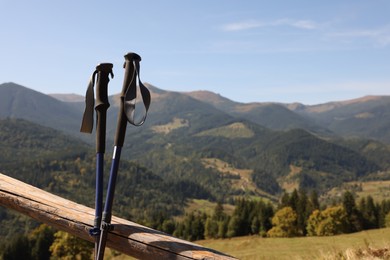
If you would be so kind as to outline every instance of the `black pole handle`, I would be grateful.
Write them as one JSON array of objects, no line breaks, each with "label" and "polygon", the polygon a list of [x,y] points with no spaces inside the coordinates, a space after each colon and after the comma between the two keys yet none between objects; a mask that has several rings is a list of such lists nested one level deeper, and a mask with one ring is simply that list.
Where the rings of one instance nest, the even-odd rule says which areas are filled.
[{"label": "black pole handle", "polygon": [[112,73],[113,64],[109,63],[101,63],[96,67],[96,71],[98,71],[97,77],[96,90],[96,101],[95,110],[97,114],[96,131],[96,153],[104,153],[105,151],[106,124],[106,114],[109,107],[110,106],[108,98],[108,90],[109,76],[113,77],[113,71]]},{"label": "black pole handle", "polygon": [[98,73],[97,81],[96,86],[96,101],[95,110],[99,109],[97,108],[99,107],[103,107],[106,111],[110,105],[108,99],[108,88],[109,78],[110,74],[112,79],[113,77],[113,71],[112,73],[113,64],[111,63],[102,63],[97,65],[96,70]]},{"label": "black pole handle", "polygon": [[124,64],[125,72],[122,90],[120,96],[120,104],[116,131],[114,145],[117,146],[123,147],[127,124],[127,118],[125,112],[125,107],[124,103],[125,103],[126,94],[129,88],[135,87],[136,81],[134,80],[135,76],[135,65],[134,61],[141,62],[141,57],[135,53],[128,53],[124,56],[125,58],[125,62]]},{"label": "black pole handle", "polygon": [[[94,108],[97,113],[97,137],[96,148],[97,152],[104,152],[105,148],[105,139],[106,117],[106,112],[109,106],[107,91],[109,79],[109,75],[113,76],[112,69],[114,64],[108,63],[103,63],[98,65],[92,75],[91,75],[86,94],[85,102],[86,104],[81,126],[80,131],[86,133],[92,133],[93,127],[93,120]],[[96,98],[96,106],[94,107],[95,103],[94,92],[95,78],[97,75]]]}]

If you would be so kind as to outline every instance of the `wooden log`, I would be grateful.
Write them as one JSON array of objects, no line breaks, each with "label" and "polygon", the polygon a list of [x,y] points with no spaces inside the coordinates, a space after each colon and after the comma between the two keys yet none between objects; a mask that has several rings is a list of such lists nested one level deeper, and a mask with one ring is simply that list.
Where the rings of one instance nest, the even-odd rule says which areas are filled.
[{"label": "wooden log", "polygon": [[[94,238],[89,235],[89,230],[93,227],[94,213],[94,209],[76,203],[65,199],[4,175],[0,173],[0,205],[4,206],[30,216],[40,222],[42,222],[86,240],[93,242]],[[124,219],[113,217],[112,222],[113,226],[113,230],[108,233],[107,246],[128,255],[141,259],[215,259],[237,259],[235,258],[214,250],[206,248],[196,244],[176,238],[166,234]]]}]

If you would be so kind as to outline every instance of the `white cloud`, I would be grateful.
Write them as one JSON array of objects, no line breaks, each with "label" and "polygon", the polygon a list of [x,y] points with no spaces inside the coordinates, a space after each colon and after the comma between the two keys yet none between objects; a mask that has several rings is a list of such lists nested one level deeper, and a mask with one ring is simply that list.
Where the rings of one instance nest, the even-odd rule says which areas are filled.
[{"label": "white cloud", "polygon": [[261,27],[262,27],[266,24],[257,21],[253,21],[253,20],[251,21],[246,21],[234,23],[226,24],[223,28],[224,31],[239,31],[251,29]]},{"label": "white cloud", "polygon": [[313,21],[309,20],[298,20],[283,18],[285,19],[280,19],[272,21],[266,22],[257,21],[255,20],[251,20],[234,23],[227,24],[223,26],[223,30],[226,31],[240,31],[258,28],[263,27],[289,26],[292,27],[301,29],[310,30],[315,29],[319,27],[319,24]]},{"label": "white cloud", "polygon": [[318,28],[318,24],[312,21],[308,20],[300,20],[298,21],[294,21],[291,23],[291,27],[292,26],[303,29],[314,29]]}]

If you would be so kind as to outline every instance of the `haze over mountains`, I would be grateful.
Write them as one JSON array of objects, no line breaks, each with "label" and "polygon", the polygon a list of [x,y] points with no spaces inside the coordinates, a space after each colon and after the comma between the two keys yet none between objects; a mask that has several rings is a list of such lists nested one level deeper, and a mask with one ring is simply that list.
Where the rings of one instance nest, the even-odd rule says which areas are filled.
[{"label": "haze over mountains", "polygon": [[[211,198],[228,197],[242,193],[272,196],[282,191],[300,187],[325,191],[346,181],[368,178],[379,178],[379,173],[386,172],[389,166],[390,150],[387,144],[390,143],[390,96],[367,97],[353,100],[308,106],[301,104],[259,103],[238,103],[208,91],[198,91],[183,93],[166,91],[147,84],[152,93],[152,103],[146,123],[140,127],[128,127],[123,156],[137,161],[158,175],[167,178],[191,181],[192,185],[207,191]],[[0,84],[0,119],[9,118],[21,118],[37,124],[53,128],[82,139],[91,144],[95,143],[93,135],[80,134],[79,130],[85,102],[75,102],[66,95],[52,97],[13,83]],[[118,106],[115,97],[111,95],[107,123],[107,147],[111,146],[115,130]],[[225,165],[229,170],[224,169],[221,165]]]},{"label": "haze over mountains", "polygon": [[[285,104],[276,102],[258,103],[240,103],[226,98],[218,94],[209,91],[177,92],[171,92],[162,90],[150,84],[145,84],[151,89],[153,100],[159,102],[159,98],[166,96],[170,93],[174,93],[181,97],[185,95],[189,96],[201,102],[199,106],[203,103],[211,105],[217,109],[235,117],[248,119],[253,122],[274,130],[285,130],[297,128],[301,128],[314,133],[323,134],[333,134],[348,137],[359,137],[376,139],[390,144],[390,134],[388,130],[390,129],[390,96],[367,96],[350,100],[313,105],[306,105],[298,103]],[[84,97],[73,94],[51,94],[51,96],[61,101],[72,103],[74,102],[73,106],[83,107]]]},{"label": "haze over mountains", "polygon": [[390,109],[390,96],[368,96],[350,100],[313,105],[305,105],[298,103],[287,104],[279,103],[240,103],[234,102],[214,93],[206,91],[197,91],[187,93],[187,94],[199,100],[204,101],[232,115],[245,118],[272,129],[281,130],[300,128],[317,133],[335,133],[333,134],[349,137],[360,137],[377,139],[388,143],[390,141],[389,137],[390,117],[389,113]]}]

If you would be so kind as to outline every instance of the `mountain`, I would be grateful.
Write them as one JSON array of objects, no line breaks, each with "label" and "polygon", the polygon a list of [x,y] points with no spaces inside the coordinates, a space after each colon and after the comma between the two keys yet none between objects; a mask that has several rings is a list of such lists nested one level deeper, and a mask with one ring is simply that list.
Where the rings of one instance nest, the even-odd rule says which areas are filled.
[{"label": "mountain", "polygon": [[350,100],[313,105],[305,105],[298,103],[287,104],[275,103],[239,103],[225,98],[217,94],[207,91],[196,91],[184,93],[194,98],[212,105],[217,108],[233,116],[246,119],[274,130],[286,130],[298,128],[304,129],[310,132],[325,136],[339,135],[345,137],[356,137],[373,139],[381,141],[386,143],[390,143],[390,96],[368,96]]},{"label": "mountain", "polygon": [[285,107],[285,105],[277,103],[238,103],[211,92],[207,91],[196,91],[184,93],[198,100],[212,105],[216,108],[238,118],[244,118],[256,123],[275,130],[287,130],[297,128],[302,128],[312,132],[326,134],[330,134],[329,130],[322,126],[317,124],[312,120],[297,113]]},{"label": "mountain", "polygon": [[76,134],[75,129],[79,129],[82,116],[80,109],[68,103],[62,102],[52,97],[16,84],[14,83],[5,83],[0,85],[0,118],[22,118],[33,122],[69,133]]},{"label": "mountain", "polygon": [[[371,175],[375,172],[387,170],[388,164],[384,162],[385,154],[390,156],[388,146],[374,146],[368,154],[364,146],[356,143],[342,142],[330,135],[322,136],[330,132],[324,127],[319,127],[321,120],[312,119],[313,112],[303,105],[294,105],[296,112],[281,104],[263,104],[259,103],[245,104],[238,103],[209,92],[181,93],[161,90],[149,84],[152,96],[152,102],[146,122],[140,127],[128,126],[122,155],[124,159],[136,160],[160,177],[186,182],[185,188],[198,187],[190,194],[206,194],[211,199],[226,199],[236,195],[249,193],[259,196],[265,194],[270,197],[284,189],[295,187],[315,188],[319,191],[324,191],[347,180],[355,180]],[[2,111],[9,112],[6,117],[25,118],[26,108],[35,105],[35,109],[30,109],[28,120],[44,125],[40,114],[45,113],[46,123],[77,137],[83,136],[92,145],[94,135],[80,135],[79,130],[83,108],[83,102],[62,102],[51,97],[8,82],[0,86],[1,96],[7,104]],[[110,97],[110,106],[107,119],[107,150],[112,146],[118,111],[118,95]],[[277,131],[264,127],[265,123],[281,130]],[[68,120],[61,120],[63,113]],[[373,156],[380,152],[383,156]],[[326,111],[333,111],[337,106]]]},{"label": "mountain", "polygon": [[376,139],[390,144],[390,96],[367,96],[362,98],[338,102],[332,102],[324,104],[309,106],[302,106],[294,111],[310,118],[318,124],[325,126],[331,131],[345,137],[358,137]]},{"label": "mountain", "polygon": [[[377,141],[358,138],[343,138],[332,133],[346,128],[348,124],[337,127],[335,123],[341,115],[347,118],[360,113],[371,113],[377,122],[356,135],[370,129],[372,136],[381,118],[387,119],[387,98],[328,104],[317,107],[294,104],[255,103],[249,104],[238,103],[209,92],[185,93],[165,91],[148,84],[152,94],[152,102],[146,123],[138,128],[128,124],[119,170],[116,192],[114,214],[154,228],[161,228],[170,218],[182,216],[188,202],[205,200],[231,204],[238,198],[264,198],[277,203],[282,192],[301,188],[307,191],[316,190],[320,196],[333,188],[342,186],[344,182],[370,180],[386,180],[390,178],[389,171],[390,146]],[[52,97],[12,83],[0,84],[0,172],[82,204],[93,206],[95,182],[95,158],[94,135],[80,134],[79,129],[85,101],[75,102],[61,101]],[[15,213],[0,207],[0,236],[4,242],[13,233],[27,233],[32,224]],[[118,111],[118,94],[110,97],[110,106],[107,119],[107,145],[105,173],[109,172],[111,153]]]},{"label": "mountain", "polygon": [[[227,115],[237,118],[245,119],[274,130],[286,130],[300,128],[315,134],[326,137],[338,135],[345,137],[357,137],[374,139],[390,144],[390,119],[390,97],[382,96],[369,96],[358,99],[307,106],[299,103],[288,104],[274,103],[241,103],[233,101],[214,93],[207,91],[196,91],[184,93],[165,91],[146,83],[151,90],[153,100],[147,123],[150,119],[155,123],[164,118],[159,115],[154,122],[154,115],[161,114],[161,109],[169,111],[169,105],[166,101],[172,95],[180,96],[185,95],[199,101],[195,106],[203,107],[207,105],[212,107]],[[0,109],[0,118],[11,117],[24,118],[47,126],[66,131],[91,142],[93,138],[78,132],[84,107],[84,99],[79,95],[53,94],[56,99],[43,94],[12,83],[5,83],[0,85]],[[108,111],[108,140],[112,139],[115,132],[118,96],[110,96],[111,107]],[[18,99],[19,104],[10,104]]]},{"label": "mountain", "polygon": [[[140,161],[147,167],[164,176],[182,175],[186,178],[194,178],[200,175],[209,182],[215,182],[210,176],[217,179],[222,177],[223,170],[210,164],[208,160],[216,160],[238,170],[251,170],[250,178],[260,190],[251,190],[255,193],[263,191],[274,194],[284,189],[288,189],[288,184],[321,190],[325,190],[335,185],[339,185],[344,181],[356,179],[382,169],[387,166],[378,164],[356,150],[320,138],[303,130],[295,130],[276,132],[269,129],[248,119],[227,113],[217,108],[215,104],[225,108],[234,103],[222,97],[205,92],[198,92],[195,99],[192,94],[163,91],[149,85],[152,91],[152,97],[153,103],[148,120],[144,128],[130,128],[127,142],[125,142],[125,154]],[[206,173],[211,169],[204,169],[205,165],[218,171],[212,175]],[[229,176],[244,180],[243,176]],[[143,140],[142,142],[133,140]],[[387,149],[385,153],[389,154]]]},{"label": "mountain", "polygon": [[53,93],[48,95],[50,96],[61,101],[66,102],[83,102],[85,99],[85,97],[80,95],[74,94],[61,94]]}]

